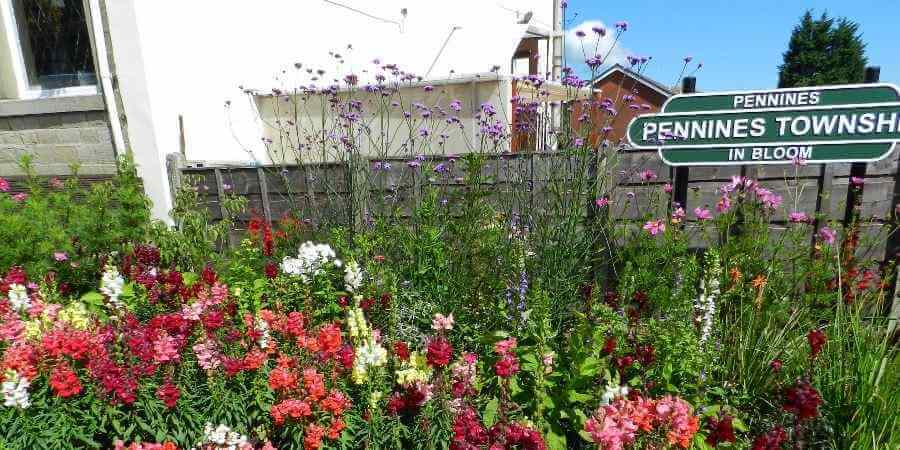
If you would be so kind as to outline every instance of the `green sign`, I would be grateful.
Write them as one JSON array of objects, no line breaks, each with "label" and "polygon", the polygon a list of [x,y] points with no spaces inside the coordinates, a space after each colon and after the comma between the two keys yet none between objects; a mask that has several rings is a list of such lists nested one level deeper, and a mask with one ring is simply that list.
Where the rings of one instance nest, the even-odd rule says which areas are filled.
[{"label": "green sign", "polygon": [[786,164],[799,159],[814,163],[839,162],[869,162],[887,158],[896,142],[900,142],[900,90],[889,84],[864,84],[778,90],[675,95],[664,104],[661,113],[635,117],[628,126],[628,140],[635,149],[658,149],[662,160],[670,165]]}]

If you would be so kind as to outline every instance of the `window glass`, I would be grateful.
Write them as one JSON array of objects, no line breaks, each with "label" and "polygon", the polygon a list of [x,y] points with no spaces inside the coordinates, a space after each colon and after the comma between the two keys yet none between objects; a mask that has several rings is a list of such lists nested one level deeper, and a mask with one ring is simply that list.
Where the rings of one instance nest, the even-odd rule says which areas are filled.
[{"label": "window glass", "polygon": [[29,83],[33,89],[48,90],[97,84],[83,0],[14,0],[14,4],[19,31],[19,40],[21,45]]}]

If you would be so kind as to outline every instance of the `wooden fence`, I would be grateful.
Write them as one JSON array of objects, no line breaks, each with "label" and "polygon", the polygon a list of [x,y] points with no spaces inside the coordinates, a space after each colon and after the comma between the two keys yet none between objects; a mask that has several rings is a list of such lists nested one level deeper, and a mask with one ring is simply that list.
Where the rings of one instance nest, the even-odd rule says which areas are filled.
[{"label": "wooden fence", "polygon": [[[168,158],[170,174],[176,185],[186,176],[198,177],[201,195],[214,218],[221,218],[220,199],[228,193],[245,197],[249,205],[248,212],[235,219],[238,224],[246,223],[252,213],[273,221],[292,211],[300,216],[333,223],[351,224],[380,213],[378,205],[398,206],[408,213],[421,198],[427,187],[438,187],[450,194],[462,188],[461,172],[452,158],[430,157],[429,165],[444,164],[445,173],[416,168],[416,162],[401,159],[365,160],[355,166],[347,163],[253,166],[242,164],[188,162],[174,154]],[[881,255],[891,259],[898,249],[893,231],[898,200],[898,151],[884,160],[866,165],[862,186],[850,189],[851,164],[828,164],[694,167],[690,169],[684,207],[690,219],[696,206],[713,208],[719,197],[718,188],[735,176],[746,176],[755,179],[782,196],[790,209],[821,217],[810,230],[811,235],[830,221],[843,223],[855,206],[861,220],[861,237],[882,236],[872,241],[877,247],[866,249],[870,256]],[[585,169],[576,159],[552,152],[501,154],[488,158],[482,170],[484,182],[490,186],[490,202],[504,202],[512,212],[541,209],[547,200],[546,188],[552,177]],[[646,209],[646,199],[666,183],[677,184],[673,170],[662,163],[655,151],[626,151],[620,155],[618,167],[610,170],[623,179],[623,189],[618,189],[612,205],[624,204],[627,195],[635,206],[624,211],[624,218],[633,219]],[[775,216],[771,227],[776,233],[787,228],[786,218]],[[645,183],[637,180],[637,173],[646,169],[655,172],[656,178]]]}]

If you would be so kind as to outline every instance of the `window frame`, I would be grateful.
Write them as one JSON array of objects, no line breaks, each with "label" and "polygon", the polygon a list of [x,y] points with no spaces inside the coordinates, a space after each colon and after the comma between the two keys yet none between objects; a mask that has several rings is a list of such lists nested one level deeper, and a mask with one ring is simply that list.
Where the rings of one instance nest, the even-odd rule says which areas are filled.
[{"label": "window frame", "polygon": [[[96,95],[100,94],[99,80],[96,84],[51,89],[36,87],[30,84],[25,59],[25,53],[14,3],[18,0],[0,0],[0,42],[3,46],[0,50],[0,101],[5,99],[30,100],[45,98],[75,96]],[[84,6],[86,25],[95,74],[97,73],[96,60],[95,37],[90,23],[91,19],[89,6],[86,0],[81,0]]]}]

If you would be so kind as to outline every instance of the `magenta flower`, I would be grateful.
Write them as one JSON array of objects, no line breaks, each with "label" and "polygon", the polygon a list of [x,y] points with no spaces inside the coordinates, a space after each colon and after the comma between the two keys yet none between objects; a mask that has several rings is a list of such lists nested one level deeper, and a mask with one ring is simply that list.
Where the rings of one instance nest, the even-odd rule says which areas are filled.
[{"label": "magenta flower", "polygon": [[793,223],[805,223],[809,222],[810,218],[805,212],[795,212],[797,211],[789,213],[789,221]]},{"label": "magenta flower", "polygon": [[678,223],[679,223],[685,218],[686,214],[684,209],[680,207],[678,207],[673,211],[672,216],[672,222],[677,224]]},{"label": "magenta flower", "polygon": [[665,193],[672,193],[673,189],[673,187],[670,183],[666,183],[665,185],[664,183],[663,189]]},{"label": "magenta flower", "polygon": [[18,193],[12,196],[13,200],[19,203],[23,202],[27,199],[28,195],[25,193]]},{"label": "magenta flower", "polygon": [[665,231],[665,223],[661,220],[651,220],[644,224],[643,229],[649,232],[653,236]]},{"label": "magenta flower", "polygon": [[58,262],[63,262],[68,260],[68,257],[66,253],[61,251],[57,251],[59,252],[54,252],[54,260]]},{"label": "magenta flower", "polygon": [[694,209],[694,213],[696,217],[699,221],[704,221],[713,219],[710,210],[698,207]]},{"label": "magenta flower", "polygon": [[598,208],[602,208],[608,206],[609,202],[609,199],[605,197],[601,198],[595,199],[595,203]]},{"label": "magenta flower", "polygon": [[0,177],[0,192],[5,192],[9,191],[10,187],[10,183],[4,178]]},{"label": "magenta flower", "polygon": [[602,37],[606,35],[606,30],[604,27],[600,27],[597,26],[593,27],[592,26],[592,31]]},{"label": "magenta flower", "polygon": [[657,177],[656,173],[649,169],[644,169],[640,174],[640,179],[643,181],[649,181],[657,178]]},{"label": "magenta flower", "polygon": [[850,184],[857,187],[862,186],[864,183],[864,179],[861,177],[857,177],[855,176],[850,178]]},{"label": "magenta flower", "polygon": [[581,38],[583,38],[587,35],[586,34],[585,32],[581,30],[577,30],[575,33],[576,37]]},{"label": "magenta flower", "polygon": [[836,237],[836,231],[826,226],[821,228],[818,233],[819,238],[826,243],[830,245],[834,244]]},{"label": "magenta flower", "polygon": [[716,208],[717,212],[722,213],[728,211],[731,207],[731,198],[727,195],[723,195],[717,203]]}]

